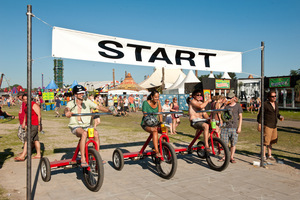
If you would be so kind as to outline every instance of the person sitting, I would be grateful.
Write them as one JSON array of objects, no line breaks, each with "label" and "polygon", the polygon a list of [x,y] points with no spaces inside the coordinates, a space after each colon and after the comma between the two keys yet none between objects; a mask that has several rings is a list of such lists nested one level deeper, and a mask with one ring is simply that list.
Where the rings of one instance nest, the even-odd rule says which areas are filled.
[{"label": "person sitting", "polygon": [[[157,157],[161,157],[161,155],[158,148],[158,135],[159,131],[161,133],[160,123],[162,123],[163,122],[162,117],[162,115],[159,115],[159,120],[158,122],[157,117],[155,121],[155,117],[149,120],[146,120],[146,116],[147,117],[149,118],[146,113],[153,113],[162,112],[162,109],[161,104],[159,99],[159,95],[158,91],[152,91],[149,96],[148,96],[146,101],[144,101],[142,107],[143,117],[141,123],[141,127],[147,132],[151,134],[152,134],[153,138],[152,139],[154,147],[154,151],[155,151]],[[149,121],[153,121],[154,123],[152,124],[146,123]]]},{"label": "person sitting", "polygon": [[2,107],[0,104],[0,116],[3,116],[6,120],[6,118],[10,118],[14,119],[16,117],[12,115],[11,115],[7,112],[6,111],[2,111]]},{"label": "person sitting", "polygon": [[197,113],[197,111],[204,110],[208,103],[212,101],[210,98],[203,102],[201,100],[201,90],[195,89],[192,94],[193,99],[190,101],[189,108],[189,119],[192,127],[196,129],[196,133],[197,135],[198,131],[203,130],[204,132],[204,137],[205,149],[208,153],[210,151],[209,144],[208,146],[209,130],[209,125],[205,120],[209,119],[208,113],[204,112]]},{"label": "person sitting", "polygon": [[[89,166],[86,161],[85,152],[85,146],[87,138],[88,133],[87,132],[88,128],[92,125],[90,124],[91,120],[91,116],[82,116],[72,117],[73,113],[77,114],[86,113],[90,113],[92,109],[96,109],[100,110],[104,112],[110,112],[110,110],[102,106],[101,104],[97,106],[96,104],[89,99],[85,100],[83,97],[85,93],[85,88],[81,85],[77,85],[73,87],[73,94],[75,97],[74,101],[69,101],[66,108],[65,109],[65,113],[66,117],[70,118],[69,127],[72,133],[78,137],[80,138],[80,142],[79,146],[81,155],[81,167],[89,167]],[[94,128],[94,135],[98,148],[100,145],[100,143],[98,131]]]}]

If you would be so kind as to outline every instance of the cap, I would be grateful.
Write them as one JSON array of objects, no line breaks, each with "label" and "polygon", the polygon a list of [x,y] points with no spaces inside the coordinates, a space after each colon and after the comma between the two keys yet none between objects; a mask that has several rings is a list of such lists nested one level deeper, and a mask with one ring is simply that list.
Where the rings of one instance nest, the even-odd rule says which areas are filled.
[{"label": "cap", "polygon": [[230,98],[236,97],[235,96],[235,95],[233,91],[232,90],[228,93],[227,97]]}]

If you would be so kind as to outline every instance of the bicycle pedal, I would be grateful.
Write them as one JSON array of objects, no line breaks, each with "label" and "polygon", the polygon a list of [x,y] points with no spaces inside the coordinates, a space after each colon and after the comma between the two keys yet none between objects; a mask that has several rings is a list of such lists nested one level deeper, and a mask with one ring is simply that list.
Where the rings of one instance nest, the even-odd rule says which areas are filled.
[{"label": "bicycle pedal", "polygon": [[130,159],[133,161],[135,161],[140,159],[140,157],[134,157]]},{"label": "bicycle pedal", "polygon": [[71,165],[66,165],[68,166],[64,166],[65,171],[66,169],[70,169],[74,167]]}]

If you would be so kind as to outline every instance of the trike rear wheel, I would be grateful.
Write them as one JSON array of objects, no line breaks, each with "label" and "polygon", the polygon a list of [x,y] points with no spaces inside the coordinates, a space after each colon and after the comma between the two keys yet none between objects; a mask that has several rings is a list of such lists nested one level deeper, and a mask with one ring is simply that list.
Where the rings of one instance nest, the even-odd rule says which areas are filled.
[{"label": "trike rear wheel", "polygon": [[230,157],[229,149],[228,148],[223,141],[219,138],[213,138],[213,143],[212,145],[211,140],[209,137],[209,145],[211,152],[206,152],[206,159],[211,169],[218,171],[222,171],[226,169],[229,163]]},{"label": "trike rear wheel", "polygon": [[162,145],[162,155],[164,159],[163,162],[160,158],[156,158],[156,167],[160,176],[163,178],[168,179],[172,178],[174,176],[177,169],[177,157],[174,148],[168,143],[167,142],[163,142]]},{"label": "trike rear wheel", "polygon": [[42,157],[40,167],[42,180],[46,182],[50,181],[51,177],[51,171],[49,159],[45,157]]},{"label": "trike rear wheel", "polygon": [[122,151],[118,148],[114,150],[112,158],[113,161],[113,165],[115,169],[121,171],[124,166],[124,159]]},{"label": "trike rear wheel", "polygon": [[99,191],[103,183],[104,175],[104,170],[103,163],[101,157],[99,153],[96,149],[92,148],[90,149],[88,149],[88,158],[87,158],[89,166],[88,168],[83,168],[83,174],[84,180],[88,189],[95,192]]},{"label": "trike rear wheel", "polygon": [[199,141],[197,144],[198,150],[197,148],[197,153],[198,157],[202,158],[202,159],[206,158],[205,146],[203,141]]}]

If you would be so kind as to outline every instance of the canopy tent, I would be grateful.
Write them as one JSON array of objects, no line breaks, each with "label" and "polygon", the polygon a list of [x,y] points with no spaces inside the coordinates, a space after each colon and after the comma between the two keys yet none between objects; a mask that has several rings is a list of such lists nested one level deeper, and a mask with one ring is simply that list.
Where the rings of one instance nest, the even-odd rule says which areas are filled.
[{"label": "canopy tent", "polygon": [[185,79],[186,75],[184,74],[185,75],[181,74],[179,76],[173,85],[164,91],[173,89],[177,88],[178,85]]},{"label": "canopy tent", "polygon": [[72,90],[74,86],[78,85],[78,83],[75,79],[70,87]]},{"label": "canopy tent", "polygon": [[53,79],[47,86],[45,89],[57,89],[58,87],[55,83]]},{"label": "canopy tent", "polygon": [[181,83],[177,86],[172,89],[168,90],[165,90],[164,94],[185,94],[185,83],[198,83],[200,82],[198,78],[195,75],[191,69],[189,72]]},{"label": "canopy tent", "polygon": [[11,92],[14,94],[18,93],[17,92],[16,86],[15,88],[14,86]]},{"label": "canopy tent", "polygon": [[[152,73],[150,77],[138,84],[142,87],[147,89],[152,88],[158,87],[162,85],[162,68],[160,68],[156,67],[154,72]],[[184,74],[181,69],[171,69],[165,68],[164,71],[165,77],[164,75],[164,80],[165,88],[168,88],[174,84],[180,75],[184,76],[185,78],[185,74]]]}]

